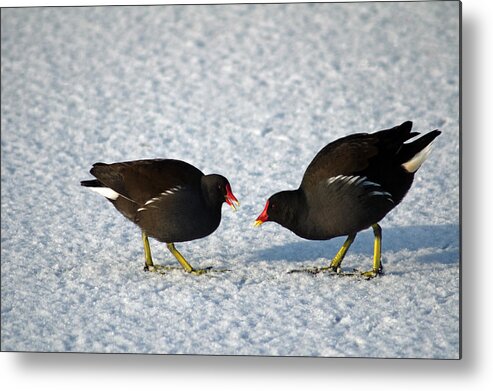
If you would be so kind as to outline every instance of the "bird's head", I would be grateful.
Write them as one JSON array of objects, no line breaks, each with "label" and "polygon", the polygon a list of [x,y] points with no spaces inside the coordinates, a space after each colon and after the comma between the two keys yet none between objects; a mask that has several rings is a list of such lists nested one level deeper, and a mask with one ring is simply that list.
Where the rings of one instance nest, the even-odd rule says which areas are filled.
[{"label": "bird's head", "polygon": [[225,201],[232,209],[236,211],[236,209],[240,204],[239,202],[233,193],[229,181],[224,177],[220,175],[216,174],[204,176],[203,182],[207,190],[209,200],[215,203],[220,205]]},{"label": "bird's head", "polygon": [[282,191],[271,196],[266,202],[264,209],[257,218],[254,224],[256,228],[265,222],[270,221],[276,222],[284,226],[291,221],[294,217],[297,209],[298,195],[296,191]]}]

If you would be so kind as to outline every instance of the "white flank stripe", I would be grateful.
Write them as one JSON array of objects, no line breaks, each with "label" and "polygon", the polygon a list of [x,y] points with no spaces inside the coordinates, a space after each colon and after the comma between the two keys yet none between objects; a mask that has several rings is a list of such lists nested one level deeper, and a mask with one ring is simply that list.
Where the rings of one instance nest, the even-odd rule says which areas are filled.
[{"label": "white flank stripe", "polygon": [[362,184],[363,187],[368,187],[372,186],[376,187],[381,188],[381,187],[382,186],[377,183],[367,180],[365,180]]},{"label": "white flank stripe", "polygon": [[347,179],[347,184],[350,185],[356,182],[357,180],[358,182],[359,177],[355,176],[351,176],[351,178],[350,176],[348,181]]},{"label": "white flank stripe", "polygon": [[327,184],[330,185],[337,182],[344,186],[357,186],[361,185],[363,186],[368,185],[372,185],[379,186],[379,185],[372,182],[365,180],[367,179],[366,177],[356,176],[351,176],[337,175],[339,176],[331,177],[327,180]]},{"label": "white flank stripe", "polygon": [[106,187],[89,187],[89,189],[107,198],[113,200],[115,200],[121,195],[110,188]]},{"label": "white flank stripe", "polygon": [[387,199],[393,203],[393,200],[390,193],[386,192],[377,191],[373,191],[369,193],[368,192],[368,196],[382,196]]},{"label": "white flank stripe", "polygon": [[373,182],[369,180],[365,177],[357,176],[349,176],[337,175],[339,176],[332,177],[327,180],[327,184],[330,185],[335,183],[339,183],[343,186],[354,187],[362,187],[369,191],[367,194],[369,196],[375,196],[384,197],[393,203],[391,194],[383,190],[382,186],[380,184]]},{"label": "white flank stripe", "polygon": [[428,156],[431,151],[431,145],[433,144],[429,144],[429,145],[416,154],[413,158],[406,162],[402,164],[402,167],[407,171],[411,173],[413,173],[417,171]]},{"label": "white flank stripe", "polygon": [[357,182],[356,181],[355,185],[363,185],[364,187],[364,184],[367,178],[365,177],[356,177],[359,178]]},{"label": "white flank stripe", "polygon": [[157,201],[161,198],[159,197],[155,197],[147,201],[144,205],[145,206]]},{"label": "white flank stripe", "polygon": [[328,183],[329,185],[335,182],[344,178],[345,177],[341,175],[337,175],[339,176],[331,177],[328,179]]}]

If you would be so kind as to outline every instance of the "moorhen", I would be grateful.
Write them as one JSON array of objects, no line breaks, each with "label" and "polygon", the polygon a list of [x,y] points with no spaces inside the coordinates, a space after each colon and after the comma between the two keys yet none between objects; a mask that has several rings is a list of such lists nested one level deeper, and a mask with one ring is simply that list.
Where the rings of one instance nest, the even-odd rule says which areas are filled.
[{"label": "moorhen", "polygon": [[234,210],[240,204],[232,192],[230,184],[226,178],[218,174],[205,175],[197,168],[183,161],[170,159],[150,159],[115,163],[111,164],[95,163],[89,173],[98,179],[82,181],[81,185],[90,188],[108,199],[121,214],[141,228],[145,257],[145,270],[158,271],[153,263],[148,238],[151,237],[165,244],[187,273],[202,274],[210,269],[194,269],[175,247],[174,243],[189,241],[207,236],[216,230],[220,223],[222,202],[227,202]]},{"label": "moorhen", "polygon": [[348,236],[328,267],[312,268],[304,270],[316,273],[322,271],[340,273],[343,259],[359,231],[372,227],[374,234],[374,247],[373,268],[360,274],[368,279],[374,277],[382,272],[381,256],[381,228],[378,222],[400,203],[410,188],[416,172],[430,153],[432,141],[442,132],[434,130],[412,141],[407,141],[421,134],[417,132],[411,132],[412,122],[406,121],[400,125],[373,133],[360,133],[347,136],[330,143],[320,150],[306,170],[299,188],[295,190],[282,191],[271,196],[267,201],[264,209],[255,222],[256,227],[267,221],[276,222],[302,238],[314,240],[325,240],[341,236]]}]

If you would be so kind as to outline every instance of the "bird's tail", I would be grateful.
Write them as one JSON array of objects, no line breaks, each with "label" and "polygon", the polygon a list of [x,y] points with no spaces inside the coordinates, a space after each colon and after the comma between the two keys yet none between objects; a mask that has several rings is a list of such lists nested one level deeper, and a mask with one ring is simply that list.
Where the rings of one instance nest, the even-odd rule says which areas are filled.
[{"label": "bird's tail", "polygon": [[412,173],[416,172],[424,162],[431,151],[432,142],[437,136],[441,134],[440,130],[435,129],[414,141],[407,143],[403,144],[401,149],[398,154],[401,165],[407,172]]},{"label": "bird's tail", "polygon": [[106,186],[98,180],[86,180],[80,182],[81,186],[87,187],[91,190],[105,197],[110,200],[115,200],[121,195],[112,189]]},{"label": "bird's tail", "polygon": [[80,182],[81,186],[88,187],[103,187],[104,185],[100,184],[102,183],[98,181],[100,180],[85,180]]}]

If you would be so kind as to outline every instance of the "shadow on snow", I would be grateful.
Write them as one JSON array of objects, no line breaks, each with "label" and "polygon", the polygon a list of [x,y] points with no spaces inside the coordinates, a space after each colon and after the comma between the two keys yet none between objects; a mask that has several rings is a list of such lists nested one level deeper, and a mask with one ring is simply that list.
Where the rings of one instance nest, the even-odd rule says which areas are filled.
[{"label": "shadow on snow", "polygon": [[[428,248],[437,249],[432,253],[420,254],[416,255],[416,261],[422,263],[430,263],[451,264],[458,263],[459,257],[459,226],[454,224],[428,225],[397,227],[382,227],[382,256],[385,261],[385,252],[416,251]],[[317,258],[325,258],[330,260],[336,253],[346,238],[344,236],[325,241],[316,241],[300,239],[298,241],[256,250],[252,255],[251,260],[284,261],[291,261],[296,262],[313,260]],[[360,254],[371,258],[373,253],[373,242],[374,238],[372,229],[359,232],[348,253],[347,258],[354,254]]]}]

